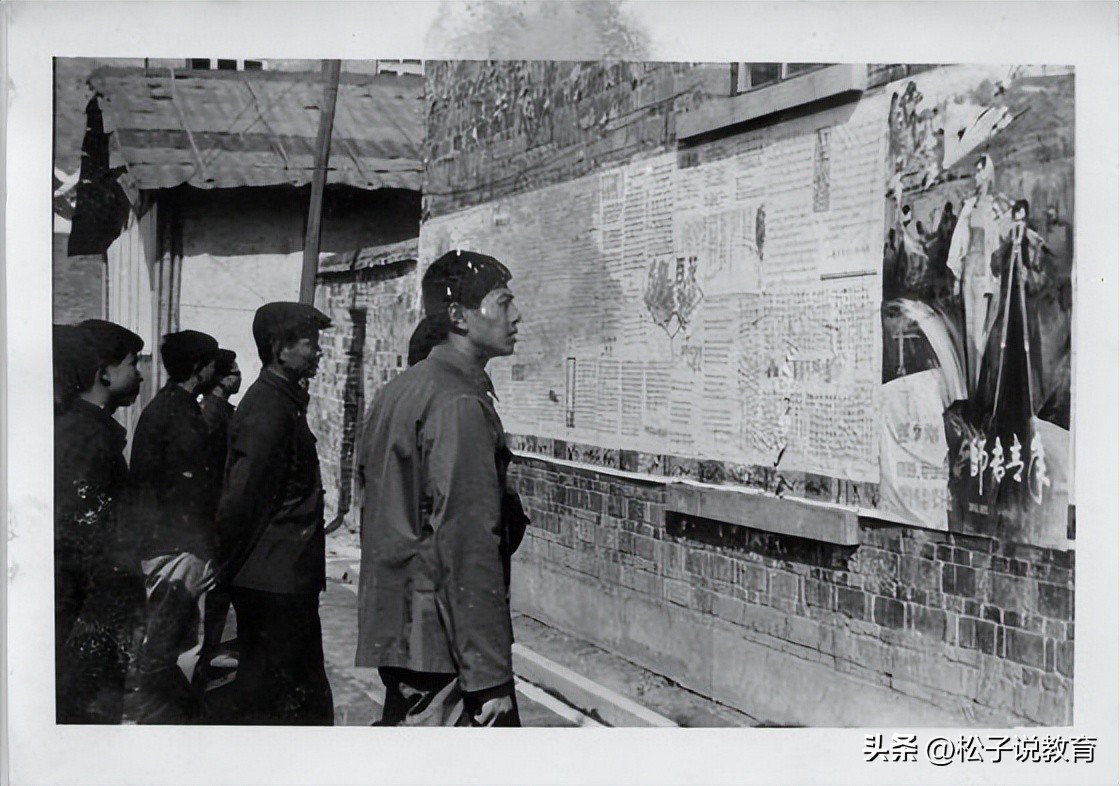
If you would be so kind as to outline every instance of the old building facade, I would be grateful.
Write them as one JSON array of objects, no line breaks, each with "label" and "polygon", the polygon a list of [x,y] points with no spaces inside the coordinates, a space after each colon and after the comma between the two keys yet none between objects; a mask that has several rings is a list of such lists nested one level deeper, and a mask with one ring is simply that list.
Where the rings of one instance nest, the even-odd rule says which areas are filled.
[{"label": "old building facade", "polygon": [[[1068,397],[1069,285],[1072,251],[1072,74],[1060,69],[920,68],[809,64],[529,63],[430,63],[420,267],[452,247],[473,247],[507,261],[524,318],[517,355],[491,364],[503,419],[519,457],[514,474],[533,521],[515,569],[514,606],[700,692],[774,723],[815,725],[1067,723],[1072,716],[1073,556]],[[1028,335],[1023,350],[995,351],[1009,330]],[[1029,201],[1029,223],[1015,225],[1019,200]]]}]

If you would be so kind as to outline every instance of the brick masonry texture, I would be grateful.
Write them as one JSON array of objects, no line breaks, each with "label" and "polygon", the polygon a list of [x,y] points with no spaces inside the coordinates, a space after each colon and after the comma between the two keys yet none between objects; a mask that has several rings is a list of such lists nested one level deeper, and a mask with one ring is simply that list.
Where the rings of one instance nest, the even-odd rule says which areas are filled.
[{"label": "brick masonry texture", "polygon": [[728,93],[731,78],[726,65],[696,66],[680,63],[594,63],[531,61],[527,62],[434,62],[428,71],[424,201],[426,215],[435,216],[594,172],[606,165],[664,151],[675,139],[676,113],[699,105],[707,95]]},{"label": "brick masonry texture", "polygon": [[[1072,720],[1074,554],[991,539],[861,520],[858,546],[833,546],[735,526],[707,527],[666,512],[665,486],[534,457],[517,461],[510,474],[533,521],[514,565],[515,605],[699,691],[759,717],[755,701],[774,701],[774,715],[790,723],[872,725],[886,718],[972,725],[1067,724]],[[425,220],[676,149],[675,116],[729,90],[728,68],[677,64],[479,63],[433,63],[428,78]],[[313,383],[312,425],[318,435],[330,517],[350,492],[347,452],[354,443],[345,415],[399,371],[415,313],[416,268],[321,282],[321,296],[336,325],[324,337],[326,370]],[[514,447],[543,456],[718,483],[743,482],[720,462],[645,456],[602,448],[592,449],[515,434]],[[794,480],[803,496],[866,507],[876,502],[873,488],[806,475]],[[731,135],[682,150],[697,164],[741,153],[742,137]],[[367,309],[360,373],[352,370],[356,307]],[[789,493],[789,473],[769,469],[764,488]],[[903,76],[897,69],[872,67],[873,85]]]},{"label": "brick masonry texture", "polygon": [[[666,525],[664,488],[530,458],[515,465],[512,476],[533,523],[517,557],[515,571],[552,570],[575,582],[623,592],[687,609],[717,624],[763,639],[771,648],[908,696],[915,696],[966,719],[978,716],[1024,724],[1066,725],[1072,720],[1073,554],[989,539],[861,521],[859,546],[830,565],[811,557],[791,539],[766,533],[721,543],[671,535]],[[665,659],[663,674],[683,680],[685,668]],[[552,622],[574,628],[576,621],[560,618]],[[618,632],[604,632],[603,646]]]},{"label": "brick masonry texture", "polygon": [[418,298],[420,276],[415,259],[404,262],[321,278],[317,286],[317,306],[330,316],[334,324],[319,337],[323,352],[318,375],[311,382],[308,421],[317,438],[329,521],[340,512],[344,514],[347,528],[357,529],[358,512],[354,505],[356,458],[354,454],[366,408],[376,391],[406,367],[408,340],[419,319]]}]

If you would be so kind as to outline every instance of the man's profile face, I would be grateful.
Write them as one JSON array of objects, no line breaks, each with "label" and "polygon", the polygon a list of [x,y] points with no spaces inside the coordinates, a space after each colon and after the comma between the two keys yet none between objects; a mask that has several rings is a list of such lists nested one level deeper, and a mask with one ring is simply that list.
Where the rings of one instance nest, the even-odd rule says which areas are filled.
[{"label": "man's profile face", "polygon": [[219,384],[226,393],[230,395],[235,394],[240,390],[242,377],[240,370],[235,361],[229,373],[220,380]]},{"label": "man's profile face", "polygon": [[134,353],[130,353],[118,364],[106,366],[103,373],[106,379],[111,401],[114,406],[127,406],[133,403],[138,396],[143,378],[138,366],[138,356]]},{"label": "man's profile face", "polygon": [[478,309],[464,309],[468,338],[487,358],[512,355],[514,351],[521,314],[513,302],[514,296],[507,287],[501,287],[491,291],[483,298]]},{"label": "man's profile face", "polygon": [[292,344],[279,350],[278,358],[284,367],[299,379],[307,379],[316,375],[320,358],[322,353],[319,343],[318,330],[313,335],[304,337]]}]

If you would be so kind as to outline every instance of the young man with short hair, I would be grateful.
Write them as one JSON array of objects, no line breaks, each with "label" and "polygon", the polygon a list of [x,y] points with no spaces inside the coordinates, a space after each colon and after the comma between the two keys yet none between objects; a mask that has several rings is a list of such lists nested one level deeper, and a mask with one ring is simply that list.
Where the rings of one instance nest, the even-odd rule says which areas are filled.
[{"label": "young man with short hair", "polygon": [[202,415],[214,440],[215,446],[220,446],[221,452],[220,462],[224,468],[225,456],[229,422],[235,409],[229,398],[241,391],[242,375],[236,361],[236,353],[231,350],[220,348],[217,355],[213,384],[208,390],[204,391],[199,403]]},{"label": "young man with short hair", "polygon": [[214,338],[200,331],[186,330],[164,336],[160,352],[169,380],[142,412],[133,439],[131,459],[135,518],[143,538],[142,563],[147,582],[147,630],[139,661],[140,694],[136,714],[140,723],[181,723],[202,720],[205,710],[177,662],[182,654],[197,651],[202,641],[202,601],[213,581],[214,525],[220,474],[212,464],[208,431],[196,399],[201,390],[212,385],[218,346]]},{"label": "young man with short hair", "polygon": [[251,327],[263,368],[259,378],[248,388],[230,422],[229,453],[217,519],[221,561],[220,580],[229,590],[238,624],[239,662],[234,686],[238,697],[238,721],[251,724],[333,725],[333,697],[325,671],[318,597],[325,588],[325,544],[323,491],[315,439],[305,419],[309,397],[303,384],[316,373],[320,356],[319,331],[331,325],[329,318],[308,304],[273,302],[258,308]]},{"label": "young man with short hair", "polygon": [[[236,352],[221,347],[217,353],[213,386],[203,394],[199,403],[202,417],[207,426],[211,451],[210,463],[217,476],[216,484],[219,489],[227,458],[229,423],[235,409],[228,399],[240,391],[242,376],[236,361]],[[208,592],[205,603],[205,635],[193,681],[199,691],[205,692],[211,672],[211,661],[220,656],[219,667],[230,668],[236,665],[236,661],[219,652],[231,601],[225,588],[216,586]]]},{"label": "young man with short hair", "polygon": [[114,323],[92,320],[77,326],[54,326],[54,365],[56,404],[54,444],[55,512],[56,719],[60,723],[119,723],[122,717],[125,680],[143,607],[143,580],[122,511],[128,487],[128,467],[124,457],[125,429],[111,417],[116,408],[132,404],[139,392],[142,379],[136,360],[144,345],[141,337]]},{"label": "young man with short hair", "polygon": [[510,272],[494,258],[468,251],[449,251],[425,272],[422,284],[427,340],[435,344],[428,355],[383,387],[372,402],[361,444],[361,476],[364,482],[357,666],[378,667],[387,692],[381,725],[480,726],[520,726],[513,685],[511,621],[508,596],[510,559],[528,523],[506,489],[506,472],[511,456],[493,403],[494,389],[484,367],[491,358],[513,354],[520,316],[508,286]]}]

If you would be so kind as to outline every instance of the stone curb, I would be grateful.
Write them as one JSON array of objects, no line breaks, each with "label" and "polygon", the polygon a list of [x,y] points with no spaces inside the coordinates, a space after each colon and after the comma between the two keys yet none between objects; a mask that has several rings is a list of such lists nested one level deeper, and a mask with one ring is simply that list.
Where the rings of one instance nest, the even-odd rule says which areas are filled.
[{"label": "stone curb", "polygon": [[679,727],[677,723],[601,685],[597,684],[577,673],[515,642],[512,651],[515,674],[527,681],[547,690],[560,695],[562,699],[586,713],[612,726],[619,727]]}]

